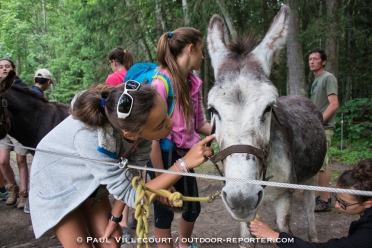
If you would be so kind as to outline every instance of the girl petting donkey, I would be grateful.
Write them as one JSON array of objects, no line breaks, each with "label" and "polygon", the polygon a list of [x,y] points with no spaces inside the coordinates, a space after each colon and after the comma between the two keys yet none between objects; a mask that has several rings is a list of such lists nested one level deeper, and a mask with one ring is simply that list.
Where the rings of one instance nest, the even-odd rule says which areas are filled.
[{"label": "girl petting donkey", "polygon": [[[349,247],[368,248],[372,247],[372,196],[362,196],[339,193],[332,193],[335,200],[335,207],[339,209],[342,213],[350,215],[360,215],[360,219],[352,222],[350,225],[348,236],[340,238],[331,239],[323,243],[310,243],[296,237],[294,239],[294,243],[277,243],[279,247],[287,248],[298,247],[296,248],[337,247]],[[344,172],[339,178],[336,186],[337,188],[367,191],[372,192],[372,160],[370,159],[360,161],[360,162],[350,170]],[[260,220],[255,219],[256,224],[251,224],[250,227],[251,233],[262,238],[269,238],[274,241],[280,238],[292,238],[288,233],[279,233],[270,228],[268,224]]]},{"label": "girl petting donkey", "polygon": [[[201,139],[198,134],[209,135],[212,126],[206,125],[201,100],[201,90],[202,80],[192,73],[192,70],[199,70],[203,59],[203,38],[201,32],[193,28],[187,27],[182,27],[173,31],[169,31],[161,36],[158,42],[157,51],[157,58],[160,65],[158,69],[160,73],[170,78],[174,96],[176,100],[175,107],[171,116],[174,123],[172,130],[166,139],[154,140],[152,147],[150,167],[166,169],[179,160],[196,143]],[[172,206],[172,202],[165,198],[154,201],[155,231],[155,238],[164,238],[159,240],[171,240],[166,238],[171,238],[171,226],[174,216],[174,211],[168,206]],[[182,248],[191,247],[195,246],[190,243],[181,241],[190,239],[195,222],[200,212],[201,208],[199,202],[185,202],[183,212],[178,225],[180,242],[178,246]],[[177,191],[188,196],[198,196],[198,191],[195,177],[184,177],[168,189],[172,192]],[[151,84],[156,89],[163,99],[168,99],[166,85],[162,80],[155,77]],[[158,248],[168,248],[173,247],[172,242],[166,243],[157,243]],[[149,173],[152,179],[158,179],[161,173]]]},{"label": "girl petting donkey", "polygon": [[[125,203],[134,208],[136,191],[131,184],[132,173],[128,172],[126,177],[123,169],[118,166],[117,162],[120,157],[126,157],[132,165],[145,166],[149,159],[151,148],[151,140],[161,139],[168,136],[173,126],[173,120],[167,116],[167,105],[163,98],[150,86],[140,84],[134,81],[129,81],[115,87],[104,85],[94,86],[76,96],[73,101],[69,116],[42,139],[37,148],[57,153],[70,154],[71,157],[36,151],[31,171],[30,202],[32,223],[36,238],[41,237],[47,230],[52,229],[64,247],[92,247],[91,243],[87,242],[88,237],[95,238],[106,238],[111,242],[95,243],[95,247],[117,247],[121,245],[114,240],[120,240],[122,230],[118,224],[121,220]],[[187,170],[191,170],[206,161],[206,156],[212,156],[212,149],[204,145],[215,137],[210,136],[192,146],[189,152],[182,157],[180,161],[173,164],[168,170],[175,171],[181,171],[180,163],[185,163]],[[148,187],[155,189],[162,189],[171,187],[181,176],[169,174],[164,174],[147,183]],[[116,198],[112,208],[108,196],[109,192]],[[89,158],[84,160],[75,157]]]}]

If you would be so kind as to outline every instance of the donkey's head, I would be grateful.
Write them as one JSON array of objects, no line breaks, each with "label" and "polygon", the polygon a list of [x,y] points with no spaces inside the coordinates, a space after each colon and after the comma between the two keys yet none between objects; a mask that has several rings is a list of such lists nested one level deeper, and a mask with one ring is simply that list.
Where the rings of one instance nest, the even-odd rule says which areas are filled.
[{"label": "donkey's head", "polygon": [[[271,69],[275,55],[285,43],[288,30],[289,12],[289,6],[283,6],[275,18],[268,32],[260,44],[254,47],[247,44],[248,40],[244,39],[228,45],[228,36],[224,21],[220,16],[215,15],[211,18],[208,29],[208,47],[214,71],[216,81],[208,96],[208,105],[214,114],[212,122],[215,126],[217,141],[221,150],[236,145],[247,145],[248,150],[245,154],[240,150],[238,154],[232,151],[222,160],[226,177],[258,180],[263,179],[266,155],[260,156],[250,151],[257,149],[262,154],[266,154],[270,147],[271,129],[271,124],[273,113],[278,95],[278,91],[269,78]],[[252,220],[263,197],[263,188],[260,186],[227,181],[222,193],[224,202],[230,214],[236,219],[242,221]]]}]

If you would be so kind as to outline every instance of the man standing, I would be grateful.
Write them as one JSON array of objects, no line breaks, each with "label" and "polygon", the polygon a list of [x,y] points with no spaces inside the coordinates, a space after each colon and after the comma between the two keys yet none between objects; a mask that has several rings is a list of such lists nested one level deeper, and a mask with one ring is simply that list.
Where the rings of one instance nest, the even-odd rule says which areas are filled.
[{"label": "man standing", "polygon": [[[334,75],[324,70],[327,60],[326,54],[323,50],[315,49],[310,52],[309,59],[309,66],[315,77],[314,81],[311,88],[311,95],[310,99],[323,114],[323,126],[325,130],[327,145],[327,153],[325,157],[323,165],[318,174],[318,185],[324,187],[329,187],[330,179],[330,173],[328,163],[328,150],[330,146],[332,137],[334,133],[336,111],[339,107],[338,96],[338,89],[337,80]],[[320,192],[320,194],[316,199],[315,212],[331,211],[331,200],[329,192]]]},{"label": "man standing", "polygon": [[31,89],[43,95],[44,95],[43,91],[45,91],[49,86],[49,85],[53,83],[52,78],[52,76],[49,70],[45,69],[40,69],[36,71],[34,78],[34,82],[35,84]]}]

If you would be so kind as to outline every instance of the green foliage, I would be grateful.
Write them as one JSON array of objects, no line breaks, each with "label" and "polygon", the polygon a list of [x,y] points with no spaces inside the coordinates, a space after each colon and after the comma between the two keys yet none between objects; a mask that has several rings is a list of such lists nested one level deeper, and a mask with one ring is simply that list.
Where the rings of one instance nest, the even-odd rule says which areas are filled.
[{"label": "green foliage", "polygon": [[335,133],[335,138],[340,138],[342,132],[343,134],[343,138],[351,142],[356,141],[362,138],[363,139],[371,140],[372,134],[372,115],[371,111],[372,107],[372,103],[371,99],[363,98],[357,98],[346,102],[343,106],[338,109],[337,113]]},{"label": "green foliage", "polygon": [[364,139],[353,141],[352,143],[348,142],[343,142],[343,146],[341,151],[341,141],[335,137],[332,140],[332,145],[329,150],[328,154],[330,161],[337,163],[352,165],[356,164],[363,159],[372,158],[372,143],[370,140]]}]

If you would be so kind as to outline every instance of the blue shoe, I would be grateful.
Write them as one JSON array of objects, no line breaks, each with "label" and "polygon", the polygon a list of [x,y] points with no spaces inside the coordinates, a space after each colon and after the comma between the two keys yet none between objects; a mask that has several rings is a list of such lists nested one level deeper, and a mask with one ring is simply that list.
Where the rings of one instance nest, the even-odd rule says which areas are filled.
[{"label": "blue shoe", "polygon": [[122,243],[127,243],[131,242],[131,238],[132,238],[130,233],[130,229],[127,227],[122,227]]},{"label": "blue shoe", "polygon": [[3,193],[0,192],[0,201],[6,201],[8,198],[10,193],[8,189],[5,189],[7,190]]}]

